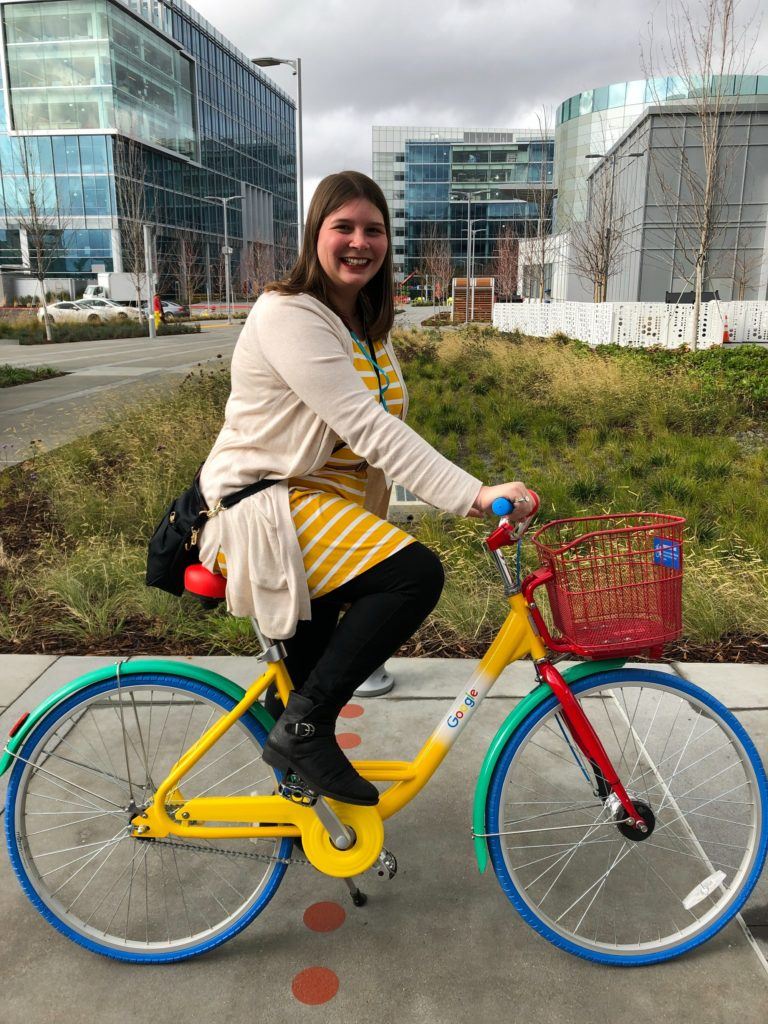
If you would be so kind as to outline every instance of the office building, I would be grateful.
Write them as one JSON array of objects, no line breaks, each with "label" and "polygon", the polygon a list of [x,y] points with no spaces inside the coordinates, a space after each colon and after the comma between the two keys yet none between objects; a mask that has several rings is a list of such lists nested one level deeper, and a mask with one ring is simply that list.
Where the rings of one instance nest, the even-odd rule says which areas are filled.
[{"label": "office building", "polygon": [[[701,129],[698,115],[667,104],[648,107],[608,152],[588,178],[588,195],[612,195],[612,231],[620,233],[607,287],[607,298],[612,301],[674,301],[692,292],[702,216]],[[703,269],[704,289],[724,301],[768,299],[768,96],[726,101],[719,117],[720,146],[712,212],[713,230]]]},{"label": "office building", "polygon": [[424,266],[426,252],[438,241],[448,247],[453,271],[466,274],[469,253],[468,236],[472,236],[473,269],[476,274],[493,273],[499,238],[506,232],[521,238],[549,231],[551,218],[553,139],[536,131],[484,131],[446,128],[375,126],[373,130],[373,176],[383,189],[392,213],[393,249],[396,279],[404,283],[416,278]]},{"label": "office building", "polygon": [[[606,154],[611,148],[651,105],[669,104],[690,108],[689,82],[678,75],[616,83],[583,91],[562,102],[557,108],[555,122],[554,184],[557,194],[554,231],[566,231],[571,223],[583,221],[586,215],[587,193],[587,179],[595,164],[587,159],[587,154]],[[723,91],[748,103],[759,97],[768,98],[768,76],[743,75],[729,77]]]},{"label": "office building", "polygon": [[[127,270],[126,191],[120,180],[144,177],[143,207],[155,239],[162,286],[174,293],[182,244],[192,260],[198,291],[219,287],[224,222],[222,204],[203,197],[240,197],[228,205],[228,225],[236,284],[242,253],[255,244],[294,254],[297,223],[294,102],[184,0],[3,0],[0,4],[1,49],[0,74],[0,260],[3,268],[28,263],[29,237],[24,225],[30,207],[30,176],[51,220],[49,277],[80,282],[96,271]],[[5,273],[5,291],[17,288]]]}]

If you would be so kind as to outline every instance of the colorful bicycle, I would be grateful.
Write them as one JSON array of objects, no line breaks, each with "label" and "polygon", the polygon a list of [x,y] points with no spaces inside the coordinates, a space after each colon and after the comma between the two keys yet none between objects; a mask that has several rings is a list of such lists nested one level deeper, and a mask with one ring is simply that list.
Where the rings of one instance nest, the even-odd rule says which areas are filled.
[{"label": "colorful bicycle", "polygon": [[[520,583],[513,577],[501,549],[518,541],[531,519],[514,529],[504,517],[486,542],[504,583],[510,613],[485,656],[413,761],[356,761],[358,772],[383,786],[378,807],[357,807],[319,798],[298,777],[280,778],[260,758],[272,721],[257,698],[274,681],[284,702],[291,688],[279,645],[262,638],[264,671],[246,691],[218,674],[190,665],[151,660],[123,663],[88,674],[64,687],[15,725],[0,761],[0,775],[11,768],[5,819],[9,855],[22,887],[41,914],[62,933],[93,952],[137,963],[173,962],[211,950],[240,932],[268,905],[291,862],[304,859],[325,874],[345,879],[357,904],[365,900],[353,878],[370,868],[392,878],[398,865],[384,846],[384,822],[422,791],[507,664],[530,655],[537,685],[509,714],[488,749],[475,793],[473,833],[480,871],[490,862],[505,894],[530,926],[563,950],[603,963],[633,965],[668,960],[704,942],[736,915],[758,879],[768,846],[766,775],[754,745],[732,713],[706,691],[667,672],[624,665],[631,652],[659,649],[680,631],[683,520],[646,514],[560,521],[543,526],[533,537],[542,566]],[[226,582],[195,565],[188,570],[187,587],[208,603],[222,599]],[[533,595],[545,586],[554,624],[549,629]],[[567,653],[591,659],[559,672],[554,663]]]}]

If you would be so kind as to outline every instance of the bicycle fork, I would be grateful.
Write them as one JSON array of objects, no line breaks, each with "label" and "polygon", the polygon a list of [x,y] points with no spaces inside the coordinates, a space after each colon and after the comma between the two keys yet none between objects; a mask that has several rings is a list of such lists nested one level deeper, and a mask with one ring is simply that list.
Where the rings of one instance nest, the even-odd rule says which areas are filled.
[{"label": "bicycle fork", "polygon": [[601,798],[605,801],[608,794],[601,793],[607,784],[628,816],[627,824],[633,822],[635,827],[640,833],[648,832],[648,824],[635,807],[620,780],[600,740],[586,715],[563,678],[551,662],[545,659],[537,663],[537,670],[541,678],[551,689],[561,706],[563,717],[575,743],[600,775],[598,782]]}]

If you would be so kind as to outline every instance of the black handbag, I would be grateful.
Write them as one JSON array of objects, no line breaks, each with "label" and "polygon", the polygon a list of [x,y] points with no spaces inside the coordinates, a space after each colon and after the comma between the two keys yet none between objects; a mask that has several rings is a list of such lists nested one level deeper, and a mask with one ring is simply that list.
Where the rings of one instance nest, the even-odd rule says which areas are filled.
[{"label": "black handbag", "polygon": [[148,545],[146,584],[180,597],[184,591],[184,575],[187,567],[199,561],[198,539],[200,531],[207,520],[254,494],[282,481],[271,479],[266,479],[250,485],[221,499],[212,510],[208,508],[200,488],[198,471],[192,485],[170,504],[153,534]]}]

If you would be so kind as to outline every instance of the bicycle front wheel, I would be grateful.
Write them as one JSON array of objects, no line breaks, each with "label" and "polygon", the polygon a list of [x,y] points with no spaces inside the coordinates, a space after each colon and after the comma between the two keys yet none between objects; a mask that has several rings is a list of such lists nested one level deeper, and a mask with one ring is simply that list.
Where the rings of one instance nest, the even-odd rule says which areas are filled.
[{"label": "bicycle front wheel", "polygon": [[[180,757],[219,718],[233,708],[236,702],[211,686],[172,674],[150,673],[93,683],[52,710],[35,728],[23,746],[10,778],[5,819],[10,860],[25,892],[43,916],[60,931],[87,949],[121,960],[152,963],[183,960],[216,947],[239,932],[268,904],[285,871],[292,840],[280,838],[231,841],[187,840],[173,836],[158,841],[133,837],[130,822]],[[205,795],[268,795],[276,790],[275,774],[260,758],[266,732],[253,716],[246,713],[182,779],[171,801]]]},{"label": "bicycle front wheel", "polygon": [[575,745],[553,696],[533,711],[511,737],[498,760],[489,791],[486,818],[492,864],[503,889],[525,920],[553,944],[577,955],[604,963],[639,965],[670,959],[708,940],[738,912],[758,879],[768,844],[768,795],[765,773],[752,741],[735,717],[710,694],[667,672],[626,669],[593,675],[572,687],[633,801],[649,827],[645,835],[621,822],[627,815],[609,795],[601,776]]}]

